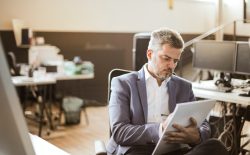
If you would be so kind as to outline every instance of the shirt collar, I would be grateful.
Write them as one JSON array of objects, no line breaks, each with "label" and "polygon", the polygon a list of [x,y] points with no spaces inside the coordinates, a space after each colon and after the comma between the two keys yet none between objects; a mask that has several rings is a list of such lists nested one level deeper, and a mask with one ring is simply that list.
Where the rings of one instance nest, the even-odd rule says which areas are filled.
[{"label": "shirt collar", "polygon": [[[145,80],[146,81],[151,78],[155,79],[156,80],[149,72],[147,68],[147,64],[148,66],[147,62],[143,67],[144,68]],[[170,77],[164,80],[163,83],[166,83],[170,80],[171,76]]]},{"label": "shirt collar", "polygon": [[146,81],[150,78],[154,78],[152,76],[148,71],[147,67],[147,63],[146,63],[143,68],[144,68],[145,79]]}]

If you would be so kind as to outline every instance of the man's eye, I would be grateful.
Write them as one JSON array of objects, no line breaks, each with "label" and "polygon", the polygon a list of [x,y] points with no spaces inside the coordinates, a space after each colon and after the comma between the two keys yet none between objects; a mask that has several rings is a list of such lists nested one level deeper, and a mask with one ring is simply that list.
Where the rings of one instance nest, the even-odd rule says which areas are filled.
[{"label": "man's eye", "polygon": [[173,60],[173,61],[175,64],[179,62],[179,60],[177,59],[173,59],[169,57],[165,57],[167,56],[163,57],[164,60],[169,61]]},{"label": "man's eye", "polygon": [[174,59],[174,63],[178,63],[180,61],[178,59]]},{"label": "man's eye", "polygon": [[166,60],[168,61],[172,59],[169,57],[163,57],[165,61]]}]

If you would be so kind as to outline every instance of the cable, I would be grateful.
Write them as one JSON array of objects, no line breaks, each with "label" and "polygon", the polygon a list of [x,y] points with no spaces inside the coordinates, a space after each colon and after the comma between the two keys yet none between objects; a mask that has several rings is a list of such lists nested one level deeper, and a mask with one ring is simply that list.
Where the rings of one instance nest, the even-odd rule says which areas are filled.
[{"label": "cable", "polygon": [[232,134],[235,129],[233,125],[233,119],[232,119],[226,123],[224,127],[224,130],[218,138],[218,140],[219,140],[224,143],[225,146],[228,151],[231,151],[233,148],[234,143],[233,142],[233,134]]}]

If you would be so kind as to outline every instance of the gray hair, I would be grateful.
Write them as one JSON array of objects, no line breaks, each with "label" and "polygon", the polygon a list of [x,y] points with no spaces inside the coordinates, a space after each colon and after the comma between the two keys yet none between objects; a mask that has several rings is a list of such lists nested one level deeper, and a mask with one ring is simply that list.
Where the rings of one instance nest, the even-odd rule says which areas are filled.
[{"label": "gray hair", "polygon": [[184,44],[184,42],[181,36],[177,31],[167,28],[159,28],[161,29],[154,30],[151,34],[150,40],[149,42],[148,49],[150,49],[154,51],[160,50],[164,44],[169,44],[171,47],[183,50]]}]

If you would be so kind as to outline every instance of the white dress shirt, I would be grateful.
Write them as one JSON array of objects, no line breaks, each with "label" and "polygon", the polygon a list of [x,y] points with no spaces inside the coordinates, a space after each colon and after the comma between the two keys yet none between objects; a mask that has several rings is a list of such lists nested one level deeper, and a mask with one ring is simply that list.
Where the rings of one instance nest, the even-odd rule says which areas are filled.
[{"label": "white dress shirt", "polygon": [[167,115],[169,114],[169,110],[168,103],[169,96],[168,92],[167,87],[166,85],[170,78],[167,79],[162,82],[160,86],[158,84],[156,79],[149,73],[147,68],[147,64],[145,64],[144,67],[145,79],[146,83],[146,87],[148,106],[148,116],[147,122],[149,123],[158,122],[156,123],[161,123],[165,120],[166,116],[161,116],[162,114]]}]

